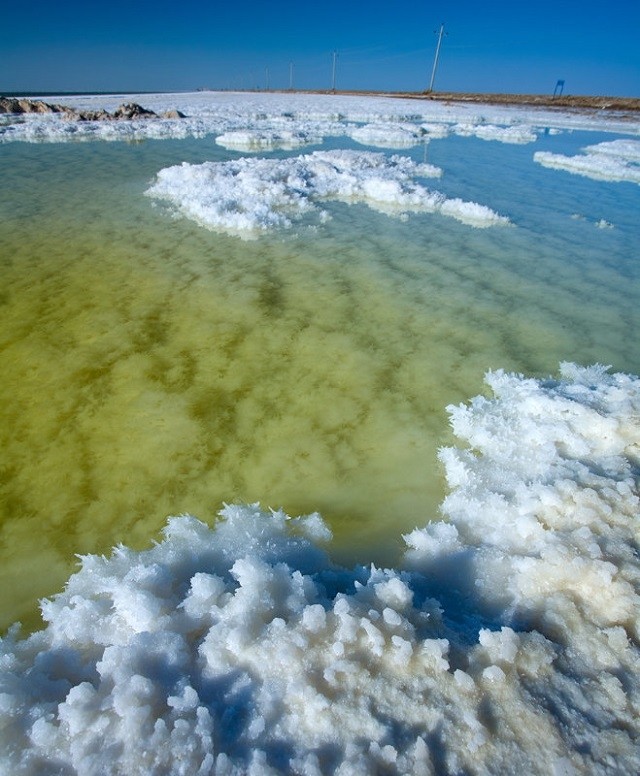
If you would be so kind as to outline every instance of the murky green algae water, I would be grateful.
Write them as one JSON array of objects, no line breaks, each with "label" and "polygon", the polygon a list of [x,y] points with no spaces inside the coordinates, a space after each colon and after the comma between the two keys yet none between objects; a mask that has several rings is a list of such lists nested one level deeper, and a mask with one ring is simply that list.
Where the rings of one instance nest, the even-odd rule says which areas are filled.
[{"label": "murky green algae water", "polygon": [[[499,367],[534,374],[555,373],[559,361],[604,362],[624,371],[639,372],[636,186],[588,181],[533,165],[531,148],[511,147],[454,137],[431,145],[429,161],[445,168],[445,177],[433,185],[449,195],[475,199],[511,217],[515,227],[477,230],[440,216],[387,217],[363,207],[329,203],[330,222],[242,242],[172,218],[143,193],[161,166],[233,157],[207,140],[53,145],[14,144],[0,149],[4,176],[0,192],[0,628],[19,618],[29,627],[37,622],[36,600],[61,588],[78,553],[106,552],[119,541],[141,548],[157,537],[167,515],[188,512],[210,521],[223,502],[254,501],[295,514],[318,510],[327,518],[336,536],[334,554],[341,560],[393,562],[401,534],[435,515],[445,489],[435,451],[450,440],[445,406],[480,393],[485,370]],[[596,229],[595,220],[611,220],[613,229]]]}]

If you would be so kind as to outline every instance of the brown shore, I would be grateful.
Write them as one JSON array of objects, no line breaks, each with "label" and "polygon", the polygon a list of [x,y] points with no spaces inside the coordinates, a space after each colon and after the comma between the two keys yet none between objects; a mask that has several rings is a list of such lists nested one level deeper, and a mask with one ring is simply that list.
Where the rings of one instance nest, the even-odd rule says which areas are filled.
[{"label": "brown shore", "polygon": [[572,109],[599,111],[612,111],[624,113],[635,113],[640,111],[640,98],[578,95],[563,95],[555,97],[551,95],[486,93],[450,92],[406,92],[339,90],[293,90],[299,93],[334,94],[361,96],[377,96],[382,97],[440,101],[447,103],[467,103],[501,105],[518,105],[532,107],[554,108],[563,110]]},{"label": "brown shore", "polygon": [[567,95],[554,97],[550,95],[508,94],[491,93],[487,94],[443,92],[416,94],[415,99],[431,99],[440,101],[532,106],[537,106],[559,108],[576,108],[602,110],[629,111],[640,111],[640,98],[597,96]]}]

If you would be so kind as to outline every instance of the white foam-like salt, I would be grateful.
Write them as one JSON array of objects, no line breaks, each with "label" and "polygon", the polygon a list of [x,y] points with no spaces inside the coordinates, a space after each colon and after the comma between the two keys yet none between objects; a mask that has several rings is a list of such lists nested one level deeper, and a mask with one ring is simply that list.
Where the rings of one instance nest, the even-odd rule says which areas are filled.
[{"label": "white foam-like salt", "polygon": [[571,173],[585,176],[593,179],[619,182],[626,181],[640,184],[640,140],[620,139],[587,146],[583,150],[584,154],[569,156],[547,152],[534,152],[534,161],[548,168],[564,170]]},{"label": "white foam-like salt", "polygon": [[42,605],[46,628],[22,641],[14,629],[0,644],[0,764],[3,773],[151,774],[560,773],[637,774],[640,769],[640,595],[638,466],[640,462],[640,378],[564,363],[559,379],[536,380],[497,371],[486,376],[494,397],[477,397],[468,404],[449,408],[454,431],[469,447],[441,451],[450,491],[442,507],[444,518],[406,535],[407,553],[397,569],[335,567],[316,541],[325,531],[318,515],[293,519],[252,506],[227,506],[214,529],[192,517],[170,518],[162,542],[141,553],[119,547],[110,558],[86,556],[62,593]]},{"label": "white foam-like salt", "polygon": [[477,227],[509,224],[508,219],[481,205],[456,199],[447,199],[442,193],[424,188],[415,178],[440,176],[441,170],[429,164],[419,164],[407,157],[397,156],[388,157],[381,153],[346,151],[319,152],[285,159],[244,158],[223,162],[211,162],[195,165],[185,163],[161,170],[147,192],[149,196],[168,202],[181,214],[207,227],[247,237],[261,231],[290,227],[295,220],[314,211],[321,216],[325,213],[319,204],[324,200],[337,200],[349,203],[360,202],[387,213],[438,212]]}]

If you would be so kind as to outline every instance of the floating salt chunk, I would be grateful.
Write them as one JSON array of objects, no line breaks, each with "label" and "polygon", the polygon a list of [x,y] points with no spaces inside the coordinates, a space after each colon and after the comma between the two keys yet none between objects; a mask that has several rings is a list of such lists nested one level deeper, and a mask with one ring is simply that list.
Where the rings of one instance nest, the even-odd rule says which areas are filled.
[{"label": "floating salt chunk", "polygon": [[403,124],[387,122],[373,124],[368,124],[364,126],[353,128],[350,132],[350,136],[356,141],[365,145],[387,148],[406,148],[414,146],[424,141],[422,128],[414,124],[407,123]]},{"label": "floating salt chunk", "polygon": [[497,141],[504,143],[519,144],[523,144],[534,142],[538,137],[531,127],[522,125],[516,125],[504,127],[488,124],[473,124],[463,123],[455,125],[452,129],[453,133],[463,136],[474,136],[484,140]]},{"label": "floating salt chunk", "polygon": [[640,184],[640,141],[621,139],[588,146],[583,149],[584,154],[569,156],[541,151],[534,153],[534,161],[546,167],[563,170],[598,180],[621,182],[626,181]]},{"label": "floating salt chunk", "polygon": [[230,130],[216,137],[216,143],[228,149],[251,152],[278,149],[292,150],[308,144],[321,142],[321,138],[302,131],[282,130],[257,130],[246,129],[242,130]]},{"label": "floating salt chunk", "polygon": [[186,164],[165,168],[158,173],[155,181],[146,192],[148,196],[168,202],[180,214],[206,227],[231,233],[246,238],[277,228],[287,228],[304,217],[326,213],[319,203],[325,200],[335,200],[350,203],[362,203],[392,216],[410,212],[441,213],[478,228],[509,224],[508,219],[477,203],[447,198],[439,192],[431,191],[415,181],[416,177],[438,174],[437,169],[425,164],[419,165],[407,157],[369,152],[343,151],[317,151],[311,154],[285,159],[244,158],[223,162],[208,162],[198,165]]}]

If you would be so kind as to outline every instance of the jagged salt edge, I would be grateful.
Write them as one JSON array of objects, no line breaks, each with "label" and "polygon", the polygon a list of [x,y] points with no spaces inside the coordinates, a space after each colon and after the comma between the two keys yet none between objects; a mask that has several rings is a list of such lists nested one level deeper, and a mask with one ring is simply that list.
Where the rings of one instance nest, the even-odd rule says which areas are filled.
[{"label": "jagged salt edge", "polygon": [[440,169],[426,164],[417,164],[408,158],[395,155],[389,158],[380,153],[347,151],[318,151],[311,154],[284,159],[245,158],[224,162],[207,162],[200,165],[184,164],[162,169],[146,193],[150,197],[167,201],[182,215],[204,226],[247,237],[256,232],[291,226],[293,220],[313,210],[323,212],[317,202],[331,199],[349,202],[360,202],[386,213],[423,212],[438,212],[479,228],[495,225],[508,225],[509,219],[484,206],[458,199],[447,199],[442,193],[428,190],[412,179],[417,176],[440,175]]},{"label": "jagged salt edge", "polygon": [[638,493],[633,477],[640,447],[640,378],[606,373],[606,368],[562,364],[560,380],[529,380],[499,371],[486,376],[495,398],[476,397],[467,405],[449,408],[455,432],[472,447],[442,452],[451,492],[443,508],[449,522],[435,522],[408,535],[404,570],[337,569],[306,536],[327,538],[318,514],[293,520],[281,512],[264,513],[256,506],[225,506],[222,522],[213,530],[191,517],[171,518],[162,543],[142,553],[119,547],[109,559],[87,556],[63,593],[42,605],[48,628],[23,642],[13,632],[1,644],[0,734],[6,768],[41,768],[44,762],[67,763],[79,773],[114,770],[135,774],[172,771],[177,764],[192,773],[267,773],[280,745],[286,771],[319,773],[326,745],[345,772],[430,773],[435,758],[449,772],[494,770],[497,763],[517,763],[528,772],[604,771],[615,760],[617,774],[638,772],[638,719],[632,708],[639,691],[637,556]]},{"label": "jagged salt edge", "polygon": [[609,141],[585,147],[584,154],[572,156],[539,151],[534,153],[534,161],[548,168],[563,170],[573,174],[577,174],[597,180],[640,183],[640,141],[620,139],[615,141]]}]

